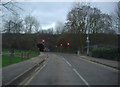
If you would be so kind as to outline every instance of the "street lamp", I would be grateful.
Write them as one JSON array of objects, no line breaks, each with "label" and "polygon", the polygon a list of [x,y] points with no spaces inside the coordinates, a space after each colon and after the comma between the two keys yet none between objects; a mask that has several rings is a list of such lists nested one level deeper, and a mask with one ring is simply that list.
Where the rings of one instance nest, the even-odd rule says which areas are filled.
[{"label": "street lamp", "polygon": [[[87,45],[87,56],[89,56],[89,47],[90,49],[89,42],[90,44],[89,35],[89,26],[90,28],[89,23],[89,19],[88,14],[86,18],[87,18],[87,26],[88,24],[87,29],[87,41],[86,39]],[[87,13],[87,12],[86,11],[86,13]]]},{"label": "street lamp", "polygon": [[87,45],[87,56],[89,56],[89,42],[90,44],[89,38],[89,34],[87,34],[87,41],[86,39]]}]

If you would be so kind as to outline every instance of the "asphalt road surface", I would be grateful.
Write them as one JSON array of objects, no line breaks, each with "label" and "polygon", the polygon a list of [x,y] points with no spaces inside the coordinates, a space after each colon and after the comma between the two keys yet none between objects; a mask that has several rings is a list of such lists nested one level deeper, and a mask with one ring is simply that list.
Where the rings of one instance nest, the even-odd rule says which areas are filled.
[{"label": "asphalt road surface", "polygon": [[30,79],[26,81],[26,85],[118,85],[118,72],[115,70],[111,68],[107,67],[97,64],[90,62],[79,57],[78,56],[58,53],[48,53],[48,60],[47,62],[42,69],[38,70],[38,72],[33,75]]}]

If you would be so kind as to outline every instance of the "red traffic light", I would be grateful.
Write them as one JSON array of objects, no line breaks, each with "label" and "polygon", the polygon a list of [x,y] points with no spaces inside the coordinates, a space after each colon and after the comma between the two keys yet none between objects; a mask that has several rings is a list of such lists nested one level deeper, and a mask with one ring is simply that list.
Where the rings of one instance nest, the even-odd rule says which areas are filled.
[{"label": "red traffic light", "polygon": [[62,44],[59,45],[62,46]]},{"label": "red traffic light", "polygon": [[67,43],[68,47],[70,44],[71,43]]}]

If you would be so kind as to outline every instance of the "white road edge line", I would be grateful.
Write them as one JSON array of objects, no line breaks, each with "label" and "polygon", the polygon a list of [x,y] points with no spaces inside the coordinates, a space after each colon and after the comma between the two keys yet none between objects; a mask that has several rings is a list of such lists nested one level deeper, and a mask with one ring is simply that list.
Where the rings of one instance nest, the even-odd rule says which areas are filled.
[{"label": "white road edge line", "polygon": [[78,73],[76,69],[73,68],[73,70],[79,77],[79,78],[83,79],[81,80],[86,84],[84,85],[89,85],[87,81]]}]

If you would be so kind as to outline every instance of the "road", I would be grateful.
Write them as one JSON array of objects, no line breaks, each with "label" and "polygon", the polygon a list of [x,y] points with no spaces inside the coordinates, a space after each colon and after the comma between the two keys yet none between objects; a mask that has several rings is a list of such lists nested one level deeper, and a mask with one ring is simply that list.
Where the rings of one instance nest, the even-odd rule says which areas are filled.
[{"label": "road", "polygon": [[105,67],[101,65],[94,63],[90,62],[79,57],[78,56],[59,53],[48,53],[48,60],[42,69],[38,70],[30,79],[25,82],[26,84],[24,85],[118,85],[118,72],[115,70],[111,68],[107,67]]}]

